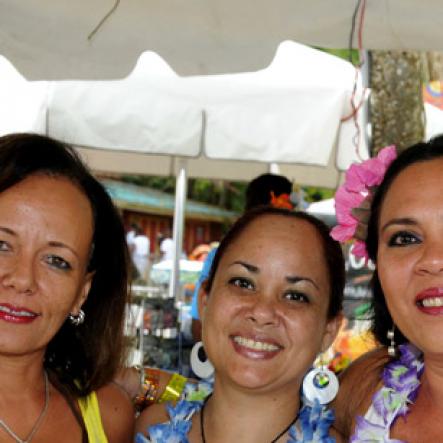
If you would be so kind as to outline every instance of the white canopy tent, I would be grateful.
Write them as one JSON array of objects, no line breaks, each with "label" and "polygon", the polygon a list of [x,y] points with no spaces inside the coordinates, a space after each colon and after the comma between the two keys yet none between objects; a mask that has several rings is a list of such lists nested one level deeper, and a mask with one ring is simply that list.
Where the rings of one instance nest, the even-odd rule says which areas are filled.
[{"label": "white canopy tent", "polygon": [[[56,0],[0,0],[0,53],[7,57],[27,79],[99,79],[124,77],[130,72],[140,54],[147,50],[155,51],[167,60],[176,71],[183,75],[253,71],[268,65],[279,42],[289,39],[316,46],[338,48],[348,48],[353,15],[357,6],[365,9],[362,35],[363,47],[367,49],[400,49],[443,50],[443,2],[436,0],[419,1],[415,0],[275,0],[271,2],[267,0],[194,0],[188,3],[177,0]],[[357,39],[353,38],[353,46],[357,47]],[[98,30],[91,36],[98,24]]]},{"label": "white canopy tent", "polygon": [[439,135],[443,134],[443,111],[437,107],[426,102],[424,106],[425,110],[425,116],[426,120],[425,131],[425,139],[428,140],[433,137]]},{"label": "white canopy tent", "polygon": [[23,77],[18,72],[7,59],[0,55],[0,135],[13,132],[24,132],[28,131],[40,133],[45,133],[46,129],[46,103],[48,91],[48,82],[29,82]]},{"label": "white canopy tent", "polygon": [[[336,187],[340,172],[367,153],[364,137],[360,136],[360,146],[354,146],[355,121],[351,118],[343,122],[341,120],[352,114],[351,99],[356,73],[354,68],[350,63],[320,51],[292,42],[285,42],[280,45],[269,68],[250,73],[209,76],[179,77],[157,54],[150,52],[144,53],[132,73],[125,80],[111,81],[64,81],[51,83],[52,90],[48,103],[48,134],[77,146],[97,149],[86,154],[93,167],[103,168],[103,157],[113,158],[111,153],[118,152],[121,162],[106,162],[105,168],[121,170],[125,158],[141,159],[140,154],[157,155],[135,165],[131,162],[131,172],[166,174],[177,171],[178,160],[186,159],[189,176],[247,180],[269,169],[269,163],[278,163],[280,172],[303,184]],[[355,101],[359,101],[362,94],[361,82],[358,77]],[[361,111],[357,121],[363,134],[364,124]]]},{"label": "white canopy tent", "polygon": [[330,226],[334,226],[336,224],[335,207],[335,202],[333,198],[322,200],[310,204],[306,211],[307,212],[321,219]]}]

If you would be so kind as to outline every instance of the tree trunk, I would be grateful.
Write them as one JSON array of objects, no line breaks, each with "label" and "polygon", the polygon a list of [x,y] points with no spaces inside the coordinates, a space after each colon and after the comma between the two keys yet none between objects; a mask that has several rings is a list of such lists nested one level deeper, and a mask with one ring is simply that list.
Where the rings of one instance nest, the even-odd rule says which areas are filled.
[{"label": "tree trunk", "polygon": [[405,148],[424,139],[424,110],[422,94],[423,70],[423,59],[422,54],[415,52],[391,51],[374,51],[371,53],[370,84],[372,89],[370,102],[372,131],[372,149],[374,155],[383,147],[393,144],[400,150]]}]

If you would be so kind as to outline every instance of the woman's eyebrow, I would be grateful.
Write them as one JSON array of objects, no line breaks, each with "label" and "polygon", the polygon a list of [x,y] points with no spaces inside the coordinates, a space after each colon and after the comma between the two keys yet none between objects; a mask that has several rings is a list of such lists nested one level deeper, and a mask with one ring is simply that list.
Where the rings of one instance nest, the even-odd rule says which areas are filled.
[{"label": "woman's eyebrow", "polygon": [[415,225],[418,223],[415,219],[407,217],[402,217],[404,218],[395,218],[390,220],[382,226],[381,231],[382,232],[392,225]]},{"label": "woman's eyebrow", "polygon": [[257,273],[259,273],[260,272],[258,267],[246,262],[242,261],[235,261],[228,266],[239,265],[240,265],[250,272]]},{"label": "woman's eyebrow", "polygon": [[0,231],[4,232],[5,233],[10,235],[17,236],[16,232],[12,230],[11,229],[6,227],[0,226]]},{"label": "woman's eyebrow", "polygon": [[50,241],[48,244],[53,247],[66,249],[72,252],[74,255],[78,257],[78,254],[76,250],[75,250],[70,246],[62,242],[58,241]]},{"label": "woman's eyebrow", "polygon": [[[318,285],[311,278],[300,276],[286,276],[286,281],[289,283],[294,284],[302,281],[306,281],[312,284],[315,288],[319,289]],[[243,267],[250,272],[255,273],[259,273],[260,271],[258,267],[249,263],[242,261],[235,261],[229,266],[238,265],[239,265]]]},{"label": "woman's eyebrow", "polygon": [[318,285],[310,278],[301,276],[287,276],[286,279],[288,282],[294,284],[302,281],[306,281],[312,284],[315,288],[319,289]]}]

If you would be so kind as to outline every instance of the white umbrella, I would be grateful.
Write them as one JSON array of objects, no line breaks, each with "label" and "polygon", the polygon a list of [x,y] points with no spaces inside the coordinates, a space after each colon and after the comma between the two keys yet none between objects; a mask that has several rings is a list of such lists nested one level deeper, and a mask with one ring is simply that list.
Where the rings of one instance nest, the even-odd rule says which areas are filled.
[{"label": "white umbrella", "polygon": [[[337,48],[348,48],[353,16],[357,4],[366,5],[363,26],[363,47],[369,49],[443,49],[443,2],[439,0],[376,0],[371,1],[343,0],[209,0],[196,0],[184,2],[180,0],[139,0],[110,2],[105,0],[0,0],[0,54],[6,55],[28,79],[98,79],[123,77],[129,73],[139,55],[146,50],[156,51],[168,60],[177,72],[183,75],[252,71],[267,65],[271,59],[275,48],[281,40],[291,39],[312,45]],[[92,38],[88,37],[105,18]]]},{"label": "white umbrella", "polygon": [[335,206],[335,202],[333,198],[317,201],[310,204],[306,211],[311,214],[321,219],[330,226],[334,226],[336,223]]},{"label": "white umbrella", "polygon": [[[283,173],[292,177],[299,183],[335,187],[338,181],[338,174],[358,158],[353,141],[355,128],[353,119],[341,120],[352,113],[350,102],[356,73],[353,66],[344,60],[294,42],[284,42],[279,47],[273,61],[268,68],[256,72],[213,76],[180,77],[155,53],[145,53],[130,76],[123,80],[111,81],[66,81],[53,83],[51,97],[48,104],[48,134],[74,145],[104,150],[107,157],[110,151],[173,156],[187,159],[187,168],[191,175],[225,179],[228,169],[232,178],[247,180],[257,174],[254,167],[262,163],[262,173],[271,162],[280,164]],[[152,170],[169,174],[175,167],[171,165],[172,159],[146,157],[136,169],[146,173]],[[368,156],[363,136],[358,150],[363,157]],[[237,161],[235,169],[220,167],[219,160],[232,167],[232,160]],[[360,79],[358,79],[356,101],[361,95]],[[125,162],[119,161],[113,166],[120,170]],[[360,131],[364,131],[361,112],[359,116]],[[92,161],[101,156],[98,152],[91,154]],[[291,171],[292,164],[299,164],[297,171]]]},{"label": "white umbrella", "polygon": [[425,115],[425,139],[428,140],[433,137],[439,135],[443,135],[443,110],[435,106],[428,103],[424,103]]},{"label": "white umbrella", "polygon": [[46,130],[46,104],[48,88],[47,82],[35,82],[31,83],[25,80],[6,58],[0,56],[0,136],[12,132],[35,132],[44,133]]},{"label": "white umbrella", "polygon": [[313,214],[335,216],[335,207],[334,198],[329,198],[331,199],[327,199],[316,202],[311,203],[307,209],[307,213],[308,212]]}]

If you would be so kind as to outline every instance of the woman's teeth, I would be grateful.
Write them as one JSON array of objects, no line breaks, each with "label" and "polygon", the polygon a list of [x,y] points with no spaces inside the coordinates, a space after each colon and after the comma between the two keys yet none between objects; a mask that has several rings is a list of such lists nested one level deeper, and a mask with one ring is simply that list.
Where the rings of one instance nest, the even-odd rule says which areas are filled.
[{"label": "woman's teeth", "polygon": [[426,298],[421,300],[421,303],[423,307],[439,307],[443,306],[443,298],[439,297],[434,297],[436,298]]},{"label": "woman's teeth", "polygon": [[4,306],[0,306],[0,311],[4,312],[11,315],[18,316],[31,317],[36,315],[28,311],[16,310],[10,309]]},{"label": "woman's teeth", "polygon": [[251,348],[249,349],[260,351],[275,351],[279,349],[279,347],[273,344],[268,343],[259,341],[255,341],[251,339],[246,338],[239,336],[235,336],[233,339],[236,343],[244,347]]}]

